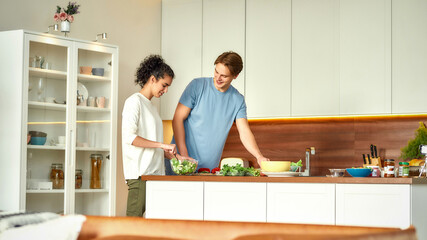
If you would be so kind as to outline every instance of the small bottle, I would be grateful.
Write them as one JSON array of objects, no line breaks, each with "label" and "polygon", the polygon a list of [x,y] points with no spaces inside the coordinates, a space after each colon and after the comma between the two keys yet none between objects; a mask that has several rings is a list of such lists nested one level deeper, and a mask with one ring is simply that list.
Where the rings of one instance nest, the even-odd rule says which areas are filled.
[{"label": "small bottle", "polygon": [[374,177],[381,177],[381,171],[379,167],[380,166],[372,166],[372,171],[371,176]]},{"label": "small bottle", "polygon": [[407,162],[399,162],[399,175],[397,176],[402,177],[406,178],[409,177],[409,163]]},{"label": "small bottle", "polygon": [[75,176],[75,189],[80,189],[82,186],[82,175],[83,173],[81,169],[76,169]]},{"label": "small bottle", "polygon": [[64,176],[63,167],[62,163],[53,163],[51,166],[50,179],[52,182],[52,188],[55,189],[63,189],[64,187]]},{"label": "small bottle", "polygon": [[93,189],[100,189],[101,187],[101,175],[100,177],[101,172],[102,160],[103,158],[101,154],[92,154],[90,155],[91,163],[91,169],[90,188]]},{"label": "small bottle", "polygon": [[386,159],[384,162],[384,177],[395,177],[395,173],[394,168],[395,168],[394,159]]}]

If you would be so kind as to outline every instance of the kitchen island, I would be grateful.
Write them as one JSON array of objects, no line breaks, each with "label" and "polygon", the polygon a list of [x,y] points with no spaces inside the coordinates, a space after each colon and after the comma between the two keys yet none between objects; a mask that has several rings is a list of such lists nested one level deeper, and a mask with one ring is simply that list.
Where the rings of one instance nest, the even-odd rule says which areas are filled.
[{"label": "kitchen island", "polygon": [[143,176],[142,180],[147,180],[147,202],[146,218],[227,221],[260,222],[316,224],[379,227],[396,227],[404,229],[414,224],[420,239],[425,239],[427,235],[427,178],[363,178],[343,177],[339,178],[323,177],[232,177],[196,175],[192,176]]}]

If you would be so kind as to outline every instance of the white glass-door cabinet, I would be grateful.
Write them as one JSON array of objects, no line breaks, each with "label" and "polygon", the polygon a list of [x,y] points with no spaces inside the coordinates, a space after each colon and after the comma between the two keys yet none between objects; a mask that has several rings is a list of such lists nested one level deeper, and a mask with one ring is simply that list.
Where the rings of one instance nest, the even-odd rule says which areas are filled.
[{"label": "white glass-door cabinet", "polygon": [[[113,215],[115,211],[115,195],[117,92],[118,66],[118,47],[104,44],[21,30],[0,32],[0,120],[0,151],[2,158],[0,162],[0,210],[15,211],[45,211],[68,214],[72,213],[94,215]],[[91,72],[81,73],[81,67],[103,68],[104,72],[95,76]]]}]

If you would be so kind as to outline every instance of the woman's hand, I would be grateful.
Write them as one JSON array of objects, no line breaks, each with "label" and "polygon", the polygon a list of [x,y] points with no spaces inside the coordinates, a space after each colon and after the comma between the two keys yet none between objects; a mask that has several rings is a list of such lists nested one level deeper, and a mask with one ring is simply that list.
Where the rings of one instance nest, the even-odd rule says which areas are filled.
[{"label": "woman's hand", "polygon": [[171,155],[175,155],[177,153],[177,149],[175,144],[161,144],[161,148],[166,152],[164,153],[169,153]]}]

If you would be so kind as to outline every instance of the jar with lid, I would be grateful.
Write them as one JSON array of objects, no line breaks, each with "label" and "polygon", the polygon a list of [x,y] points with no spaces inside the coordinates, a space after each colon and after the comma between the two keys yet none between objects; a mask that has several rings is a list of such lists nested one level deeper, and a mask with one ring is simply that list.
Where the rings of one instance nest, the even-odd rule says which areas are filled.
[{"label": "jar with lid", "polygon": [[372,171],[371,176],[374,177],[381,177],[381,171],[379,167],[380,166],[373,166],[371,167]]},{"label": "jar with lid", "polygon": [[395,177],[395,163],[394,159],[386,159],[384,162],[384,177]]},{"label": "jar with lid", "polygon": [[82,186],[82,175],[83,173],[81,169],[76,169],[75,174],[75,189],[80,189]]},{"label": "jar with lid", "polygon": [[64,176],[63,167],[62,163],[53,163],[51,166],[50,179],[52,182],[52,188],[55,189],[63,189],[64,187]]},{"label": "jar with lid", "polygon": [[398,170],[399,175],[397,176],[401,177],[405,177],[405,178],[409,177],[409,163],[407,162],[399,162],[399,172]]},{"label": "jar with lid", "polygon": [[92,154],[90,155],[91,163],[91,175],[90,188],[93,189],[99,189],[101,188],[100,171],[101,173],[102,160],[103,158],[101,154]]}]

